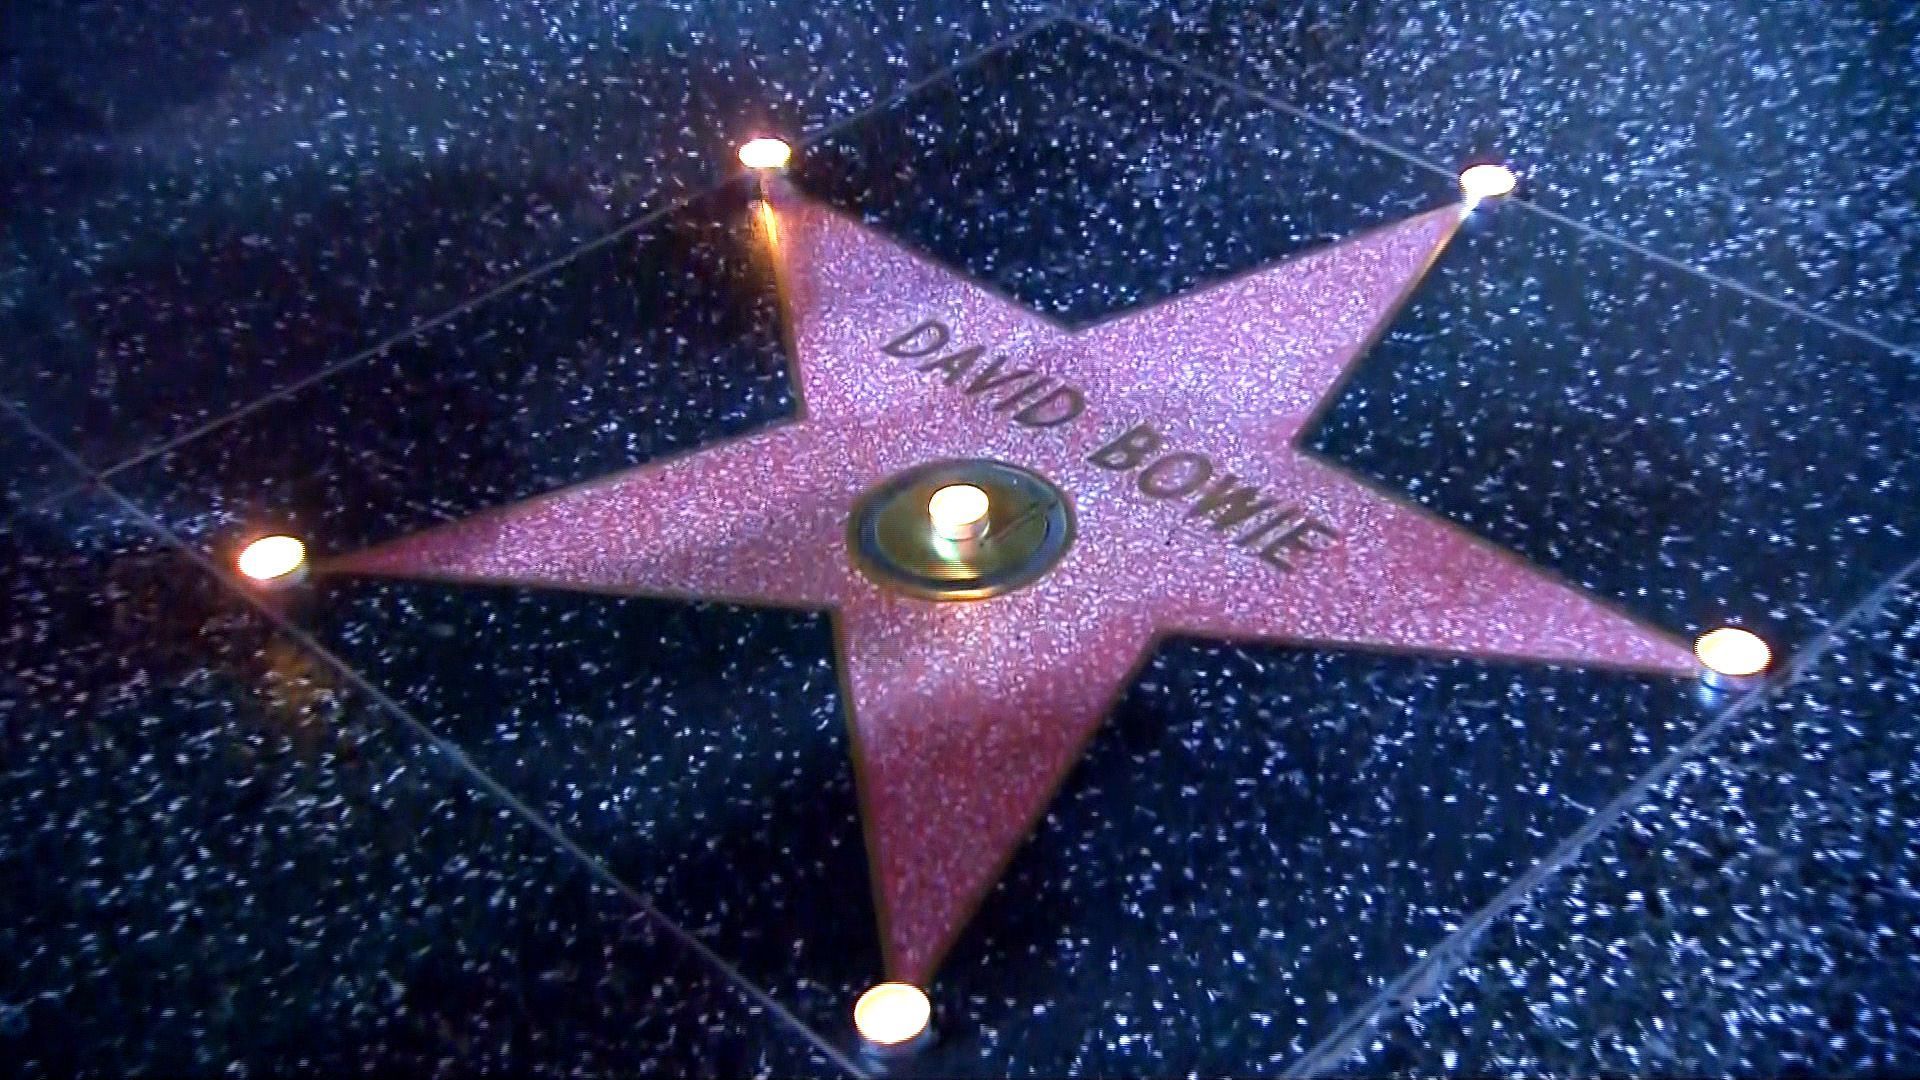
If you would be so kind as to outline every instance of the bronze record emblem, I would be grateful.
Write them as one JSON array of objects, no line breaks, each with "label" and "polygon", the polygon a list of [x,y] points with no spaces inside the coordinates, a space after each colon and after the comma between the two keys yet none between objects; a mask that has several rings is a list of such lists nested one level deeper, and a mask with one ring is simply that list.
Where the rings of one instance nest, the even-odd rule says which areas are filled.
[{"label": "bronze record emblem", "polygon": [[[973,459],[933,462],[904,471],[871,488],[857,502],[850,520],[850,549],[860,570],[878,584],[925,598],[939,600],[975,600],[999,595],[1033,582],[1058,563],[1074,539],[1074,521],[1067,498],[1057,487],[1033,471],[999,461]],[[976,539],[951,540],[936,534],[928,507],[934,492],[961,483],[985,490],[989,500],[986,530]]]}]

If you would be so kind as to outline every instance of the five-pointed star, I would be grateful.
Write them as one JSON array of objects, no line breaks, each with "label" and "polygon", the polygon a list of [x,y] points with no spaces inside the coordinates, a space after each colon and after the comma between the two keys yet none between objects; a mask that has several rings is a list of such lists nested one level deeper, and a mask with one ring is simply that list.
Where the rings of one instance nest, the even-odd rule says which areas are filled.
[{"label": "five-pointed star", "polygon": [[[891,977],[925,984],[1146,654],[1167,634],[1524,659],[1676,672],[1693,670],[1688,649],[1427,513],[1297,449],[1301,430],[1445,247],[1464,211],[1451,205],[1081,332],[1069,332],[776,183],[769,187],[757,236],[774,248],[802,409],[791,422],[389,543],[332,564],[338,572],[723,599],[834,612],[885,960]],[[849,557],[849,512],[865,489],[914,465],[949,458],[996,458],[1040,472],[1068,495],[1078,536],[1059,564],[1032,585],[987,600],[940,602],[906,595],[870,581]],[[1257,486],[1273,517],[1328,525],[1260,557],[1283,527],[1240,543],[1260,518],[1225,525],[1196,502],[1221,483]],[[1086,411],[1069,423],[1034,428],[1012,421],[1014,381],[972,390],[1017,370],[1078,390]],[[1200,466],[1191,459],[1142,479],[1158,453],[1205,455],[1209,482],[1174,496]],[[1155,454],[1098,453],[1143,422],[1160,441]],[[917,355],[936,333],[885,349],[931,319],[949,329],[944,347]],[[936,362],[978,344],[973,364]]]}]

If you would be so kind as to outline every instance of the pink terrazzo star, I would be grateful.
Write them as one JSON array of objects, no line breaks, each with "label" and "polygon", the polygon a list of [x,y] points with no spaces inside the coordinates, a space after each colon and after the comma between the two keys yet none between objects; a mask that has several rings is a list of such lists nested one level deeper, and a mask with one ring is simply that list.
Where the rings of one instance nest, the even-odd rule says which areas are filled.
[{"label": "pink terrazzo star", "polygon": [[[759,224],[779,268],[803,410],[793,422],[425,532],[332,563],[334,572],[710,598],[831,610],[835,616],[886,964],[891,977],[924,985],[1156,640],[1168,634],[1504,658],[1680,673],[1695,670],[1689,649],[1426,512],[1296,448],[1299,434],[1446,245],[1463,214],[1451,205],[1079,333],[1064,330],[775,183]],[[1035,583],[993,599],[945,603],[909,597],[870,582],[848,556],[848,513],[863,490],[913,465],[945,458],[996,458],[1042,473],[1069,495],[1079,534],[1060,563]]]}]

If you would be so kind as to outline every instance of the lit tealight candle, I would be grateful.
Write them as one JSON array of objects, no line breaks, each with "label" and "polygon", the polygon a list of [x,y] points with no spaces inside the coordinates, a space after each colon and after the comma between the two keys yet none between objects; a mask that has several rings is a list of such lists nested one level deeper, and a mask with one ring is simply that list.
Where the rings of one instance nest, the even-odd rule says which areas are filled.
[{"label": "lit tealight candle", "polygon": [[988,525],[989,499],[984,489],[968,484],[955,484],[943,487],[934,492],[928,504],[929,517],[936,535],[950,541],[964,541],[976,539],[985,533]]},{"label": "lit tealight candle", "polygon": [[306,569],[306,550],[303,542],[293,536],[273,535],[254,540],[242,550],[237,561],[237,568],[244,577],[263,584],[281,584],[296,581],[303,577]]},{"label": "lit tealight candle", "polygon": [[1478,164],[1465,169],[1460,175],[1459,180],[1462,192],[1470,204],[1503,197],[1512,193],[1517,188],[1517,177],[1513,171],[1503,166],[1494,164]]},{"label": "lit tealight candle", "polygon": [[1761,638],[1749,631],[1733,627],[1722,627],[1702,635],[1695,643],[1695,653],[1703,668],[1702,679],[1711,686],[1722,687],[1737,685],[1763,673],[1772,661],[1770,648]]},{"label": "lit tealight candle", "polygon": [[885,982],[868,989],[857,1002],[853,1013],[856,1031],[869,1049],[885,1054],[907,1053],[924,1044],[930,1031],[931,1006],[927,995],[918,987],[902,982]]},{"label": "lit tealight candle", "polygon": [[738,157],[741,163],[748,168],[758,171],[766,171],[784,168],[791,158],[791,146],[778,138],[761,137],[750,140],[739,148]]}]

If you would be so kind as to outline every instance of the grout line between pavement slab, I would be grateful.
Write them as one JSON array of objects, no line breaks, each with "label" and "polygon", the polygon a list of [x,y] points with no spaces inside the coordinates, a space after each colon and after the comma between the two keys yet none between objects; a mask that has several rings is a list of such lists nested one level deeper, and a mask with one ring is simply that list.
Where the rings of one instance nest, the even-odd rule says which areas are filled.
[{"label": "grout line between pavement slab", "polygon": [[0,410],[6,413],[33,439],[44,444],[62,460],[79,477],[71,483],[64,485],[51,494],[31,500],[7,516],[7,521],[55,504],[98,483],[98,474],[70,448],[41,428],[22,407],[4,398],[0,398]]},{"label": "grout line between pavement slab", "polygon": [[[94,478],[34,504],[36,510],[89,489],[103,493],[171,548],[212,576],[222,589],[234,595],[280,631],[339,672],[354,688],[394,716],[462,771],[477,788],[496,799],[554,842],[563,852],[585,864],[589,872],[627,899],[669,936],[689,950],[743,994],[818,1049],[847,1075],[863,1080],[869,1075],[829,1040],[802,1021],[765,990],[662,911],[648,897],[614,874],[603,862],[480,767],[459,746],[435,734],[431,727],[277,610],[240,585],[169,528],[108,482]],[[85,463],[67,447],[39,428],[13,404],[0,398],[0,410],[14,416],[31,435],[49,444],[64,460],[85,473]]]},{"label": "grout line between pavement slab", "polygon": [[[798,1035],[846,1074],[860,1079],[870,1075],[847,1054],[657,906],[651,899],[613,873],[600,859],[480,767],[460,747],[436,735],[429,726],[336,654],[236,583],[170,529],[109,483],[110,477],[170,451],[379,354],[402,341],[446,323],[507,292],[639,230],[740,177],[742,170],[735,166],[719,177],[547,262],[523,272],[436,315],[417,322],[310,375],[104,469],[97,470],[12,403],[0,398],[0,409],[15,417],[30,435],[51,447],[83,479],[22,509],[39,509],[93,487],[103,492],[168,545],[202,568],[270,623],[338,671],[350,684],[396,717],[461,770],[476,787],[495,798],[634,905],[662,931],[692,953],[751,1002],[767,1010],[779,1025]],[[950,64],[909,83],[867,107],[836,120],[795,143],[800,146],[815,144],[990,56],[1013,46],[1057,20],[1044,16]]]},{"label": "grout line between pavement slab", "polygon": [[775,997],[663,911],[649,897],[612,872],[607,865],[557,825],[480,767],[459,745],[436,734],[427,723],[269,603],[264,603],[257,592],[245,588],[174,532],[109,483],[101,483],[98,489],[176,552],[213,577],[221,587],[303,648],[333,668],[355,689],[407,726],[416,736],[441,753],[481,791],[495,799],[552,841],[561,851],[579,861],[596,878],[628,900],[669,937],[694,954],[742,994],[811,1045],[847,1075],[864,1080],[869,1074],[840,1048],[780,1003]]},{"label": "grout line between pavement slab", "polygon": [[[715,179],[695,187],[641,215],[476,294],[435,315],[423,318],[315,371],[99,470],[98,477],[110,478],[170,452],[378,356],[409,339],[446,324],[588,254],[622,240],[742,178],[746,170],[734,164]],[[887,96],[793,141],[796,149],[814,145],[999,52],[1016,46],[1023,40],[1060,20],[1046,15],[960,59],[903,86]]]},{"label": "grout line between pavement slab", "polygon": [[[785,1026],[805,1039],[837,1067],[855,1078],[869,1075],[837,1046],[814,1029],[612,871],[593,854],[478,766],[461,748],[437,736],[428,725],[307,633],[240,587],[172,531],[107,482],[109,478],[170,451],[378,355],[402,341],[446,323],[534,279],[642,229],[741,176],[739,167],[555,258],[516,275],[440,313],[417,322],[311,374],[104,469],[95,470],[67,446],[43,430],[12,403],[0,398],[0,405],[34,437],[48,444],[85,479],[19,510],[39,509],[95,485],[173,548],[200,566],[283,632],[342,673],[349,682],[399,719],[462,770],[477,787],[491,795],[587,867],[589,872],[629,900],[669,935]],[[1058,20],[1044,16],[962,58],[909,83],[864,108],[840,118],[795,143],[799,146],[813,145],[1021,41]]]},{"label": "grout line between pavement slab", "polygon": [[[461,302],[435,316],[425,318],[315,372],[108,467],[96,470],[12,402],[0,398],[0,410],[14,417],[32,437],[47,444],[81,479],[22,507],[4,520],[48,506],[94,487],[102,491],[166,543],[198,565],[283,632],[342,673],[347,680],[442,753],[476,785],[547,836],[562,850],[585,864],[591,873],[630,901],[665,932],[815,1048],[840,1069],[855,1078],[869,1075],[854,1060],[659,908],[649,898],[611,872],[598,858],[477,765],[461,748],[437,736],[427,724],[368,680],[362,673],[238,585],[170,529],[109,483],[113,476],[166,453],[378,355],[402,341],[446,323],[534,279],[634,233],[741,177],[742,169],[733,166],[716,179]],[[1046,15],[852,113],[835,120],[796,142],[800,147],[815,144],[1023,40],[1058,20]]]},{"label": "grout line between pavement slab", "polygon": [[[1589,844],[1636,808],[1646,795],[1704,749],[1717,741],[1740,717],[1796,681],[1832,648],[1839,635],[1885,603],[1888,594],[1920,573],[1918,558],[1870,593],[1813,641],[1782,675],[1733,702],[1653,768],[1599,809],[1582,827],[1466,919],[1459,928],[1355,1010],[1327,1036],[1288,1067],[1287,1076],[1316,1076],[1335,1069],[1384,1021],[1404,1011],[1413,1001],[1445,984],[1465,962],[1479,936],[1538,887],[1578,858]],[[1521,197],[1510,201],[1517,207],[1601,241],[1898,355],[1920,358],[1920,350],[1898,345],[1871,332],[1691,264]],[[1309,113],[1295,104],[1157,50],[1056,8],[1061,21],[1210,83],[1246,95],[1280,111],[1429,171],[1453,177],[1455,170],[1350,127]]]},{"label": "grout line between pavement slab", "polygon": [[[1057,8],[1052,11],[1059,21],[1212,84],[1246,96],[1272,108],[1420,168],[1449,178],[1456,177],[1459,165],[1438,163],[1404,148],[1341,123],[1319,116],[1270,92],[1243,83],[1162,51]],[[1506,198],[1504,204],[1539,215],[1598,240],[1736,292],[1751,299],[1896,354],[1920,360],[1920,348],[1900,345],[1865,329],[1659,251],[1520,196]]]},{"label": "grout line between pavement slab", "polygon": [[95,473],[69,449],[38,426],[20,405],[0,396],[0,413],[11,419],[32,441],[43,444],[66,464],[75,477],[69,481],[56,484],[52,491],[29,498],[13,509],[0,514],[0,526],[58,503],[85,489],[95,482]]},{"label": "grout line between pavement slab", "polygon": [[[169,452],[373,358],[412,337],[428,332],[579,258],[625,238],[741,177],[737,166],[626,223],[474,295],[433,316],[426,317],[312,373],[99,470],[99,477],[112,477]],[[1340,123],[1323,118],[1267,91],[1251,87],[1056,8],[1048,15],[795,141],[799,148],[815,144],[998,52],[1008,49],[1049,26],[1067,24],[1135,53],[1436,174],[1452,178],[1456,170]],[[1885,350],[1920,360],[1920,352],[1838,319],[1697,266],[1518,196],[1508,200],[1509,204],[1666,266]]]},{"label": "grout line between pavement slab", "polygon": [[1443,987],[1468,961],[1481,934],[1521,905],[1529,894],[1580,858],[1590,843],[1614,827],[1645,802],[1652,791],[1718,741],[1742,717],[1773,700],[1820,662],[1847,631],[1881,609],[1894,591],[1920,575],[1920,558],[1916,558],[1831,623],[1777,676],[1745,693],[1592,814],[1587,822],[1461,922],[1460,927],[1439,942],[1420,959],[1351,1011],[1328,1035],[1292,1063],[1282,1075],[1293,1077],[1314,1077],[1332,1073],[1380,1027],[1406,1011],[1413,1003]]},{"label": "grout line between pavement slab", "polygon": [[83,492],[96,483],[91,477],[83,477],[72,482],[60,485],[52,491],[30,498],[11,510],[0,514],[0,528],[13,521],[23,518],[60,503]]}]

